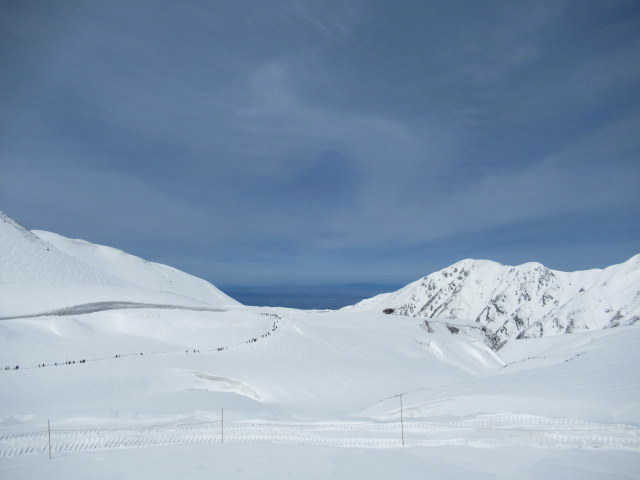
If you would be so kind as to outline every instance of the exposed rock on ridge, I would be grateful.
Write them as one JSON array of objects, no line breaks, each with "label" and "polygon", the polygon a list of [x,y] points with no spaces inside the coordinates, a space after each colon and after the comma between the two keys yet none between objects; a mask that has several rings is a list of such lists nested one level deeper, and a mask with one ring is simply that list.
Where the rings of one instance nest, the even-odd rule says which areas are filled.
[{"label": "exposed rock on ridge", "polygon": [[505,266],[495,262],[483,260],[463,260],[410,284],[395,292],[380,295],[360,302],[345,309],[381,311],[386,308],[393,308],[396,314],[419,317],[447,319],[467,322],[482,329],[496,349],[507,339],[556,335],[575,331],[608,328],[636,323],[640,318],[640,255],[636,255],[626,262],[606,268],[574,272],[564,272],[552,270],[538,263],[528,263],[517,266]]}]

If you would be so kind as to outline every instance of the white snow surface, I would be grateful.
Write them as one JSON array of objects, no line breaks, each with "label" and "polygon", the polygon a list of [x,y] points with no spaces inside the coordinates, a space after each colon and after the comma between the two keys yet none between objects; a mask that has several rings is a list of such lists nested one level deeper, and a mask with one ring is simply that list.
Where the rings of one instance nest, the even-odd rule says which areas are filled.
[{"label": "white snow surface", "polygon": [[[3,215],[0,224],[0,478],[22,479],[199,478],[450,478],[461,479],[508,478],[638,478],[640,473],[640,330],[622,319],[618,328],[575,330],[572,334],[510,340],[497,352],[486,345],[486,335],[474,320],[382,314],[378,308],[337,311],[310,311],[242,306],[202,280],[115,250],[42,232],[31,233]],[[628,263],[603,271],[584,272],[580,284],[594,288],[605,282],[621,296],[628,294],[624,277],[636,275],[638,269]],[[48,457],[47,421],[51,421],[51,461]],[[578,310],[574,323],[586,322]],[[475,302],[466,292],[458,298]],[[224,444],[221,412],[224,407]],[[600,305],[586,302],[585,309]]]},{"label": "white snow surface", "polygon": [[[475,478],[479,474],[537,478],[566,474],[565,478],[598,478],[596,473],[609,472],[612,478],[635,478],[640,464],[639,353],[640,329],[627,327],[510,342],[497,353],[463,331],[451,333],[444,322],[430,322],[433,334],[414,318],[363,312],[309,312],[278,308],[239,307],[222,312],[145,308],[110,310],[85,314],[0,321],[0,365],[20,365],[19,370],[0,370],[0,478],[31,478],[47,474],[47,419],[52,423],[53,462],[70,478],[81,478],[90,463],[103,458],[106,471],[119,470],[123,458],[133,471],[146,470],[130,478],[175,478],[192,477],[215,473],[230,475],[233,470],[271,479],[293,474],[307,478],[332,478],[332,464],[343,478],[358,478],[362,460],[388,473],[388,462],[404,461],[397,474],[416,479],[432,468],[442,472],[440,478]],[[164,448],[177,464],[164,475],[157,469],[154,448]],[[288,455],[322,465],[303,476],[303,461],[281,464],[267,457]],[[488,469],[487,458],[511,457],[510,452],[518,452],[500,468]],[[402,392],[405,446],[401,442],[399,397]],[[133,456],[105,452],[133,448],[146,450]],[[208,452],[225,465],[197,460]],[[225,444],[221,444],[221,410],[224,406]],[[252,454],[265,456],[261,462],[243,460]],[[350,450],[332,454],[327,449]],[[535,467],[528,461],[538,457]]]},{"label": "white snow surface", "polygon": [[496,348],[506,339],[546,336],[585,330],[601,329],[634,324],[640,320],[640,254],[621,264],[602,269],[572,272],[562,272],[549,269],[538,263],[527,263],[517,266],[507,266],[487,260],[463,260],[408,285],[395,292],[382,294],[362,301],[344,310],[377,311],[392,308],[395,314],[426,318],[453,319],[483,328]]},{"label": "white snow surface", "polygon": [[240,305],[208,282],[167,266],[149,262],[116,249],[79,240],[73,240],[51,233],[38,231],[30,232],[0,211],[0,318],[35,315],[84,304],[103,302],[123,302],[148,304],[189,306],[202,308]]}]

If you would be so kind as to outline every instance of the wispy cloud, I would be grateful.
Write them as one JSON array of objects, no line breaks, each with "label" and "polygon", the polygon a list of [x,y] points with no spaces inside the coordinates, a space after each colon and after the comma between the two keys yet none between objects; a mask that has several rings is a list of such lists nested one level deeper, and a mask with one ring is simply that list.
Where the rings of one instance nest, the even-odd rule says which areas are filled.
[{"label": "wispy cloud", "polygon": [[264,2],[248,4],[137,4],[129,7],[109,2],[53,8],[3,4],[1,47],[3,71],[0,120],[2,124],[0,198],[4,207],[30,226],[107,243],[190,265],[209,265],[233,277],[232,264],[243,271],[255,266],[263,276],[301,275],[301,270],[345,275],[374,270],[378,261],[394,272],[410,266],[409,251],[469,236],[454,250],[461,257],[474,250],[473,235],[497,236],[528,223],[557,234],[558,218],[592,215],[594,230],[605,211],[616,211],[616,219],[640,234],[637,192],[640,112],[638,52],[640,47],[640,15],[632,3],[582,5],[578,16],[572,3],[555,1],[524,5],[462,3],[377,6],[364,2]]}]

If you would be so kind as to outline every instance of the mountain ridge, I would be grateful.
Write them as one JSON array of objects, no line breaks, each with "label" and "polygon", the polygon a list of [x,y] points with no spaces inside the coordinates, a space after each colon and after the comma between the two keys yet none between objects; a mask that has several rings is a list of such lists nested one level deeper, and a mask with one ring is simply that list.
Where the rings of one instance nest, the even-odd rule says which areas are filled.
[{"label": "mountain ridge", "polygon": [[537,262],[528,262],[513,267],[489,260],[464,259],[407,285],[396,291],[375,296],[344,308],[348,310],[376,310],[393,309],[396,314],[425,318],[435,318],[466,321],[471,326],[480,327],[491,339],[492,346],[497,349],[507,340],[514,338],[527,338],[634,324],[640,320],[640,253],[623,263],[600,269],[566,272],[550,269]]},{"label": "mountain ridge", "polygon": [[169,266],[153,263],[114,248],[95,244],[82,240],[69,239],[57,234],[36,230],[30,231],[0,210],[0,318],[39,314],[84,304],[107,302],[142,303],[164,305],[203,306],[238,306],[237,302],[206,281]]}]

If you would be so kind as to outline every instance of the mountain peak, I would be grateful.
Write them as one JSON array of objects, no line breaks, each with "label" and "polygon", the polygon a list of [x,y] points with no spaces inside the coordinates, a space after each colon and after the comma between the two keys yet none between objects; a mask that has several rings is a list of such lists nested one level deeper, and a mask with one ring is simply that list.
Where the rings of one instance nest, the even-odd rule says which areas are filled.
[{"label": "mountain peak", "polygon": [[40,241],[40,239],[33,233],[24,227],[4,212],[0,210],[0,235],[3,240],[6,241],[8,236],[14,237],[19,235],[31,241]]},{"label": "mountain peak", "polygon": [[636,255],[624,263],[603,269],[573,272],[554,271],[537,262],[528,262],[514,267],[487,260],[464,259],[393,292],[366,299],[346,309],[383,311],[392,308],[396,314],[420,317],[472,322],[493,338],[494,346],[511,338],[532,336],[555,335],[574,331],[640,323],[640,275],[631,275],[640,269],[640,255]]}]

